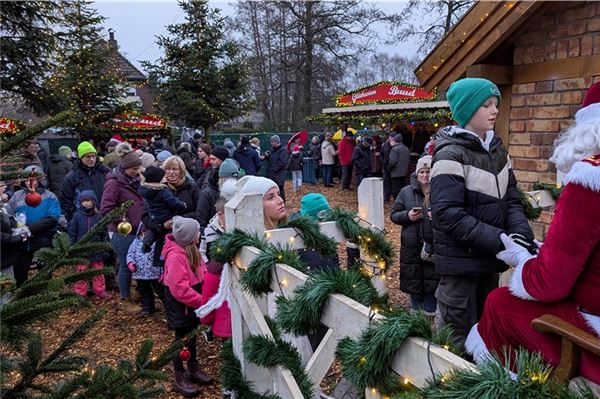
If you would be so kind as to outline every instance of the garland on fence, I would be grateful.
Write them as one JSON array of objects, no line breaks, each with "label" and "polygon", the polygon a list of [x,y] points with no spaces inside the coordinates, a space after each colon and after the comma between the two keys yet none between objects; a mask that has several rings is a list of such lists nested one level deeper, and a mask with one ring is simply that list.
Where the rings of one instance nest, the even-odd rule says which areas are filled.
[{"label": "garland on fence", "polygon": [[372,323],[356,340],[346,337],[339,342],[336,351],[336,356],[341,363],[343,375],[361,389],[372,388],[384,394],[389,395],[407,388],[410,381],[406,379],[402,382],[391,368],[394,355],[408,336],[420,336],[449,350],[452,334],[449,328],[443,328],[434,333],[431,327],[431,323],[423,311],[410,311],[403,309],[397,309],[387,314],[385,319]]},{"label": "garland on fence", "polygon": [[553,199],[556,201],[558,200],[564,186],[558,187],[555,185],[543,183],[535,183],[533,186],[533,190],[544,190],[549,191]]},{"label": "garland on fence", "polygon": [[570,390],[567,384],[560,384],[550,378],[552,367],[545,363],[539,353],[534,353],[523,350],[519,350],[515,355],[514,365],[517,372],[514,380],[506,370],[511,363],[510,356],[505,356],[506,361],[502,362],[496,356],[487,362],[477,365],[476,370],[457,370],[444,375],[439,381],[431,382],[429,386],[418,391],[417,395],[411,394],[407,395],[401,394],[393,396],[394,398],[461,399],[532,398],[589,399],[595,399],[594,395],[589,388],[578,391]]},{"label": "garland on fence", "polygon": [[520,199],[524,209],[524,213],[527,219],[532,221],[537,219],[541,216],[542,210],[541,208],[537,208],[532,205],[524,191],[517,187]]},{"label": "garland on fence", "polygon": [[301,216],[292,220],[281,226],[278,228],[294,228],[303,240],[306,248],[310,248],[316,251],[324,258],[332,258],[336,256],[337,252],[337,242],[332,238],[327,236],[321,232],[319,224],[311,218]]},{"label": "garland on fence", "polygon": [[279,327],[274,321],[267,317],[264,317],[271,331],[273,338],[260,335],[249,336],[244,341],[243,350],[248,360],[260,366],[268,368],[269,367],[280,366],[289,370],[296,381],[300,390],[305,398],[309,399],[314,397],[315,388],[306,371],[300,355],[295,347],[281,338],[281,332]]},{"label": "garland on fence", "polygon": [[291,299],[280,296],[276,299],[277,307],[277,322],[284,331],[299,335],[307,335],[315,332],[318,329],[323,310],[331,294],[342,294],[368,307],[378,299],[377,292],[369,280],[365,279],[359,272],[352,270],[325,270],[313,274],[305,284],[296,288]]}]

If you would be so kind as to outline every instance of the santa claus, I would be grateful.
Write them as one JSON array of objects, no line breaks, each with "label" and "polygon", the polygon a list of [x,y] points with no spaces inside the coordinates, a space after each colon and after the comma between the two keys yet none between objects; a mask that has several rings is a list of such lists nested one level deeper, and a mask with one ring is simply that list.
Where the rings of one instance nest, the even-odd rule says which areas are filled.
[{"label": "santa claus", "polygon": [[[467,350],[477,362],[484,361],[492,351],[503,357],[503,348],[512,350],[522,347],[535,352],[540,352],[545,360],[554,366],[559,364],[561,352],[561,339],[556,335],[539,333],[531,327],[531,320],[545,314],[554,315],[595,336],[600,337],[600,93],[600,82],[596,82],[588,90],[581,108],[575,115],[575,126],[570,129],[557,141],[552,160],[560,171],[566,173],[565,186],[560,197],[545,241],[536,256],[504,235],[500,237],[506,249],[498,253],[497,257],[515,268],[509,287],[499,288],[489,294],[481,320],[471,330],[466,343]],[[591,381],[600,384],[600,358],[582,350],[580,361],[579,374]]]}]

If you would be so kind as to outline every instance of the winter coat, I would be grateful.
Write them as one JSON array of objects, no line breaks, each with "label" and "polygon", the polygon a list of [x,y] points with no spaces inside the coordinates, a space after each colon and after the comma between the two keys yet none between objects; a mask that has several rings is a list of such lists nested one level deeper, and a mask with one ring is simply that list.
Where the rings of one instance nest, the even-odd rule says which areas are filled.
[{"label": "winter coat", "polygon": [[134,262],[136,266],[136,270],[133,274],[132,277],[137,280],[159,280],[163,272],[163,268],[155,266],[153,261],[155,248],[156,248],[155,243],[152,244],[150,252],[143,252],[143,242],[141,236],[137,236],[129,247],[126,260],[127,264]]},{"label": "winter coat", "polygon": [[215,215],[211,218],[209,223],[203,231],[202,238],[199,249],[203,260],[206,265],[209,262],[210,248],[212,244],[222,234],[226,232],[219,224],[218,216]]},{"label": "winter coat", "polygon": [[[72,244],[77,242],[103,218],[98,211],[98,202],[94,192],[91,190],[84,190],[80,195],[90,198],[94,204],[94,208],[89,210],[81,208],[76,211],[69,223],[68,230],[69,239]],[[106,242],[106,236],[105,232],[102,232],[94,238],[93,242]],[[103,260],[105,254],[95,254],[88,259],[92,262]]]},{"label": "winter coat", "polygon": [[66,176],[63,182],[59,197],[60,199],[61,210],[69,221],[75,211],[80,205],[79,196],[82,191],[87,190],[92,190],[101,203],[104,190],[104,186],[107,174],[111,171],[101,163],[97,162],[94,167],[90,168],[77,161],[70,172]]},{"label": "winter coat", "polygon": [[117,153],[117,152],[113,150],[104,156],[102,163],[105,166],[110,169],[112,169],[120,164],[120,157]]},{"label": "winter coat", "polygon": [[194,171],[192,175],[195,181],[198,188],[203,188],[206,180],[207,176],[212,169],[209,159],[205,164],[200,158],[196,163]]},{"label": "winter coat", "polygon": [[436,270],[441,275],[476,275],[501,272],[507,269],[506,264],[494,257],[503,247],[499,237],[501,233],[518,233],[533,241],[533,235],[524,213],[508,153],[501,141],[492,131],[488,132],[489,151],[485,149],[480,140],[475,134],[455,126],[443,128],[439,131],[432,163],[431,178],[431,193],[430,197],[434,232],[434,245],[436,256]]},{"label": "winter coat", "polygon": [[22,243],[22,239],[20,235],[13,235],[12,231],[16,226],[16,221],[6,213],[6,212],[3,206],[0,215],[0,230],[1,240],[0,263],[0,268],[4,269],[14,265],[18,255],[17,248],[20,243]]},{"label": "winter coat", "polygon": [[260,175],[260,171],[261,167],[260,158],[258,154],[254,148],[250,146],[244,146],[239,148],[234,151],[233,157],[238,163],[241,169],[243,169],[246,175]]},{"label": "winter coat", "polygon": [[51,191],[57,195],[61,193],[62,186],[66,176],[73,168],[73,163],[63,155],[57,154],[52,154],[49,159],[49,171],[48,175],[49,187],[50,191]]},{"label": "winter coat", "polygon": [[198,198],[196,210],[196,219],[200,224],[200,231],[203,232],[205,228],[209,223],[211,219],[216,213],[215,204],[219,197],[218,179],[214,176],[207,179],[206,185],[200,192]]},{"label": "winter coat", "polygon": [[322,145],[321,146],[321,164],[324,165],[334,165],[335,163],[335,157],[337,154],[337,152],[334,146],[331,142],[327,141],[323,141]]},{"label": "winter coat", "polygon": [[175,212],[187,209],[186,208],[186,204],[178,199],[165,183],[155,183],[141,182],[138,192],[144,199],[146,208],[152,218],[158,223],[163,223],[175,216]]},{"label": "winter coat", "polygon": [[267,177],[274,181],[278,186],[283,186],[285,182],[287,174],[287,170],[289,155],[288,150],[284,146],[280,145],[279,147],[273,147],[270,152],[268,159],[267,170]]},{"label": "winter coat", "polygon": [[165,303],[168,327],[172,329],[195,326],[199,323],[194,311],[203,304],[204,300],[201,292],[202,282],[199,270],[201,265],[199,265],[196,273],[193,272],[187,258],[185,249],[176,243],[172,235],[168,233],[161,255],[165,260],[163,285],[165,285]]},{"label": "winter coat", "polygon": [[370,149],[365,147],[363,144],[360,144],[355,147],[352,154],[351,162],[354,168],[356,174],[366,174],[370,173],[371,169]]},{"label": "winter coat", "polygon": [[[132,178],[124,174],[123,170],[119,166],[110,172],[106,178],[102,197],[100,210],[102,215],[106,215],[119,205],[129,200],[133,200],[133,205],[128,208],[124,216],[125,220],[129,222],[133,227],[132,232],[137,231],[144,209],[144,203],[143,199],[137,190],[140,185],[139,177]],[[123,217],[119,217],[110,224],[108,228],[108,232],[116,232],[118,224],[123,220]]]},{"label": "winter coat", "polygon": [[314,160],[314,162],[315,168],[318,169],[319,165],[319,161],[320,161],[322,157],[321,152],[321,143],[314,144],[312,141],[309,143],[308,150],[308,154],[306,154]]},{"label": "winter coat", "polygon": [[408,168],[410,160],[410,153],[409,149],[405,145],[401,143],[396,143],[390,150],[388,165],[388,170],[392,178],[405,177],[408,173]]},{"label": "winter coat", "polygon": [[47,176],[49,173],[49,167],[50,161],[48,152],[42,147],[38,152],[37,155],[41,163],[43,171]]},{"label": "winter coat", "polygon": [[[222,305],[201,319],[202,324],[211,326],[211,330],[215,336],[223,338],[231,338],[231,313],[226,300]],[[218,289],[220,283],[223,265],[215,261],[210,261],[207,265],[202,288],[203,305],[218,293]]]},{"label": "winter coat", "polygon": [[26,218],[26,225],[29,229],[31,233],[31,237],[26,241],[18,245],[19,249],[32,252],[44,247],[51,246],[53,237],[56,232],[58,222],[61,212],[58,199],[55,194],[45,189],[41,183],[43,179],[38,179],[40,185],[35,191],[42,196],[42,202],[36,207],[31,207],[25,203],[25,197],[30,191],[25,188],[17,191],[10,199],[6,207],[7,216],[15,217],[18,213],[23,213]]},{"label": "winter coat", "polygon": [[192,175],[194,171],[194,160],[192,154],[189,152],[184,148],[180,148],[179,150],[178,148],[176,155],[183,160],[187,171]]},{"label": "winter coat", "polygon": [[345,136],[339,143],[338,146],[338,156],[341,166],[350,166],[353,162],[353,154],[355,149],[357,145],[355,139],[352,137]]},{"label": "winter coat", "polygon": [[[432,224],[427,214],[427,210],[423,203],[425,197],[414,173],[411,176],[410,185],[402,188],[394,204],[390,215],[393,222],[402,226],[401,235],[400,264],[400,291],[411,294],[419,294],[434,293],[441,277],[436,273],[434,264],[422,260],[420,255],[424,242],[431,244],[433,240]],[[421,207],[424,213],[423,218],[413,221],[409,219],[408,214],[413,207]]]},{"label": "winter coat", "polygon": [[387,173],[389,169],[389,159],[392,146],[391,145],[388,139],[382,144],[381,149],[382,171],[383,171]]},{"label": "winter coat", "polygon": [[294,171],[302,171],[303,169],[303,158],[301,152],[296,152],[298,153],[292,153],[292,154],[289,159],[289,170]]}]

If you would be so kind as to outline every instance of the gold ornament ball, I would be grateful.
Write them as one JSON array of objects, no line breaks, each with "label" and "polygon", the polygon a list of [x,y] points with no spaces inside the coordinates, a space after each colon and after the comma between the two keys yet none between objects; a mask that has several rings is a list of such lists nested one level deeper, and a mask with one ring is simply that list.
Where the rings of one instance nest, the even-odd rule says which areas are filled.
[{"label": "gold ornament ball", "polygon": [[129,222],[125,221],[123,221],[119,223],[117,227],[119,233],[123,235],[128,235],[130,234],[132,230],[132,226]]}]

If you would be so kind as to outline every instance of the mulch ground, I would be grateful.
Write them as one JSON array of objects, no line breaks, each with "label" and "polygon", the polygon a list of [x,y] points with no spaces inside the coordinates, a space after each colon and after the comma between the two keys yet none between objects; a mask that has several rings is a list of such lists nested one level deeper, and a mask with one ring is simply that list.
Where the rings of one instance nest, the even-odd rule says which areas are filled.
[{"label": "mulch ground", "polygon": [[[158,353],[166,347],[173,338],[173,334],[166,326],[166,318],[163,308],[150,317],[129,313],[121,306],[117,293],[113,293],[114,299],[104,302],[91,298],[91,308],[66,310],[51,320],[36,325],[35,330],[42,334],[45,350],[49,352],[83,321],[99,308],[105,309],[107,313],[84,338],[75,345],[70,353],[86,357],[93,364],[108,364],[115,366],[121,358],[133,360],[142,341],[149,338],[155,342],[154,353]],[[286,187],[288,213],[297,212],[301,196],[311,192],[321,192],[326,196],[331,206],[357,210],[357,197],[355,191],[342,191],[338,184],[332,188],[325,188],[319,185],[304,185],[299,193],[292,193],[290,181]],[[209,344],[199,337],[198,342],[198,351],[203,370],[217,380],[217,384],[202,388],[200,397],[210,399],[222,398],[218,382],[219,356],[220,342]],[[407,305],[408,299],[399,289],[399,276],[398,255],[388,273],[387,284],[391,303]],[[388,233],[388,238],[393,244],[397,255],[400,247],[400,228],[389,220],[390,204],[385,204],[385,212],[386,216],[385,227]],[[321,385],[325,392],[331,392],[341,377],[339,364],[335,363]],[[180,395],[171,391],[170,381],[162,384],[165,391],[161,399],[180,398]],[[341,265],[345,265],[345,251],[340,250]],[[170,376],[172,369],[169,365],[165,370]]]}]

